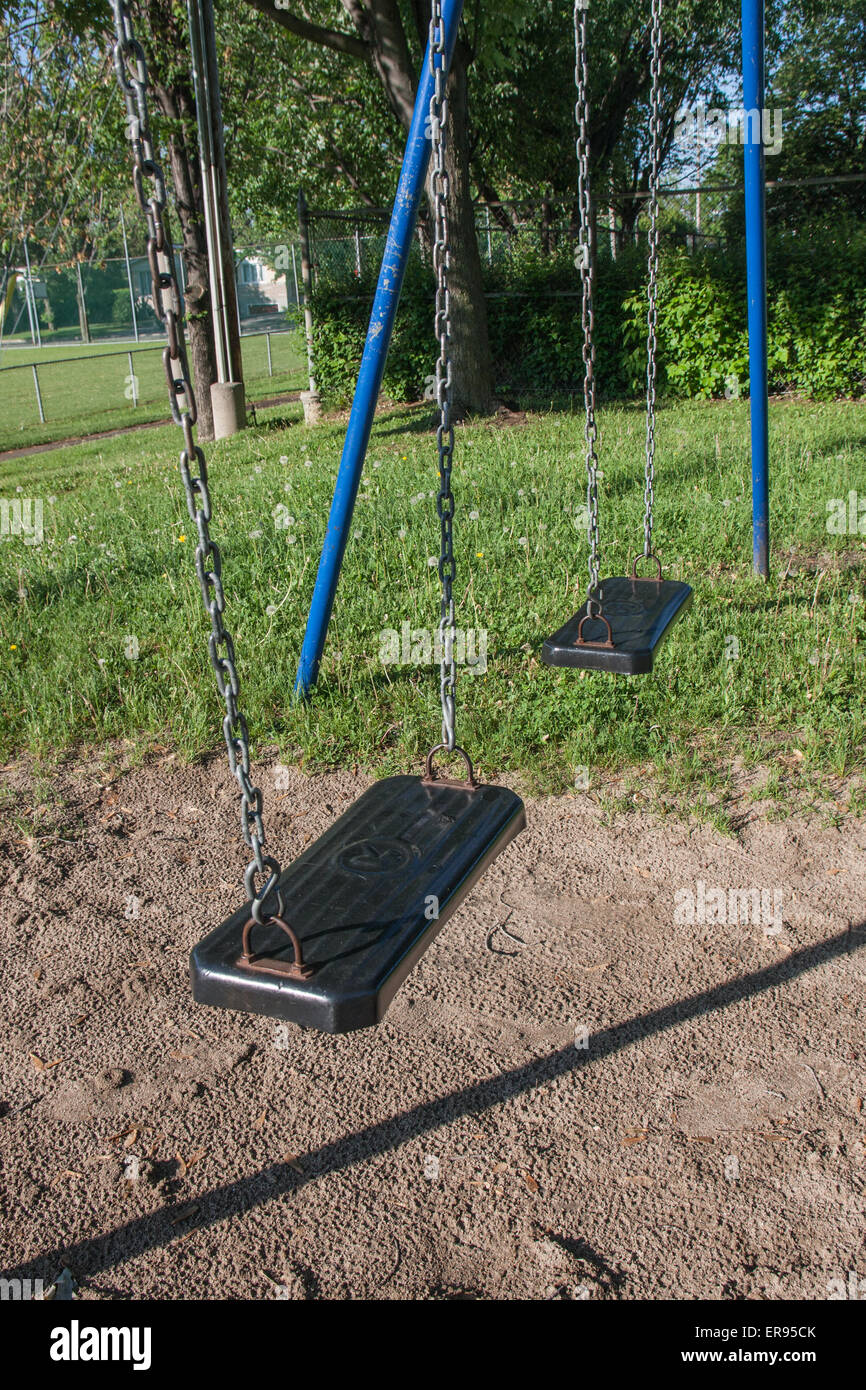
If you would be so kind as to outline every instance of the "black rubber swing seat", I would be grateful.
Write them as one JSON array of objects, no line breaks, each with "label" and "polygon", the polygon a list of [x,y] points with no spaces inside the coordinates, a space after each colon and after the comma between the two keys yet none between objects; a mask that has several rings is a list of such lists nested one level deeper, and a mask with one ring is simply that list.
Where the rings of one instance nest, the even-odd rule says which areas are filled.
[{"label": "black rubber swing seat", "polygon": [[600,603],[602,614],[587,615],[587,603],[542,645],[542,659],[546,664],[635,675],[651,672],[655,653],[676,621],[692,607],[693,589],[683,582],[662,579],[659,567],[659,578],[642,578],[635,575],[603,579],[592,594]]},{"label": "black rubber swing seat", "polygon": [[378,781],[283,873],[274,896],[281,896],[285,918],[252,924],[248,907],[240,910],[196,945],[189,959],[193,996],[201,1004],[267,1015],[330,1033],[347,1032],[379,1023],[402,982],[491,862],[526,825],[523,801],[507,788],[475,784],[468,757],[470,782],[404,775]]}]

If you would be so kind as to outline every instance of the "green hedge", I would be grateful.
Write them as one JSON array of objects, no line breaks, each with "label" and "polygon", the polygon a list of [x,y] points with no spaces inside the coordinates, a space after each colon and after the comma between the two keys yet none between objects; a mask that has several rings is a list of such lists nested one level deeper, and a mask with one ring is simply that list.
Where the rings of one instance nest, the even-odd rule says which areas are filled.
[{"label": "green hedge", "polygon": [[[768,354],[771,391],[792,390],[818,398],[866,394],[866,236],[862,229],[842,227],[773,243],[768,254]],[[663,254],[659,287],[659,388],[672,397],[693,398],[745,393],[748,381],[745,264],[742,248],[691,253],[673,247]],[[527,258],[488,286],[488,317],[497,393],[508,399],[548,399],[582,390],[580,307],[576,273],[562,256],[556,259]],[[599,262],[595,291],[595,328],[597,379],[601,399],[640,396],[645,382],[646,303],[644,254],[632,248],[614,262],[607,258]],[[345,404],[351,397],[363,346],[370,304],[370,295],[347,298],[323,292],[315,296],[314,313],[317,376],[322,392],[336,404]],[[431,281],[419,265],[407,276],[382,388],[394,400],[420,400],[434,360]]]}]

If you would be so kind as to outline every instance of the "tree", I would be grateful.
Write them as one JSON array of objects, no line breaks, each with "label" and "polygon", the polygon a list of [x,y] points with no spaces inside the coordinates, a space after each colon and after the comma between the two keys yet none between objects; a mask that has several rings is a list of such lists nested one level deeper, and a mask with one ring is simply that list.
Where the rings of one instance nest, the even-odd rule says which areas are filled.
[{"label": "tree", "polygon": [[[470,164],[468,72],[474,57],[473,47],[463,32],[456,45],[448,87],[449,102],[446,159],[449,182],[448,211],[455,249],[451,262],[450,285],[454,372],[454,408],[456,414],[485,413],[491,408],[493,395],[492,372],[480,257],[476,238]],[[279,9],[269,0],[247,0],[252,7],[302,42],[349,57],[374,75],[402,132],[409,131],[416,93],[416,76],[427,40],[430,13],[424,0],[411,0],[404,15],[396,0],[340,0],[339,10],[326,2],[298,13],[288,8],[290,0],[281,0]]]},{"label": "tree", "polygon": [[[7,8],[16,37],[10,44],[14,55],[31,50],[25,68],[24,96],[18,95],[18,127],[3,132],[12,156],[12,176],[3,192],[10,205],[26,209],[25,224],[41,232],[45,246],[91,260],[95,253],[94,224],[98,224],[101,199],[107,187],[131,189],[131,161],[124,126],[124,115],[110,57],[113,38],[110,10],[104,0],[59,0],[49,8],[38,0],[21,0]],[[216,377],[203,206],[185,4],[180,0],[132,0],[130,7],[136,33],[146,52],[158,156],[168,164],[179,223],[186,274],[186,299],[190,359],[196,383],[199,435],[204,441],[213,437],[210,387]],[[77,168],[73,204],[63,169]],[[58,224],[53,216],[55,205],[64,207]],[[21,35],[29,35],[22,49]]]}]

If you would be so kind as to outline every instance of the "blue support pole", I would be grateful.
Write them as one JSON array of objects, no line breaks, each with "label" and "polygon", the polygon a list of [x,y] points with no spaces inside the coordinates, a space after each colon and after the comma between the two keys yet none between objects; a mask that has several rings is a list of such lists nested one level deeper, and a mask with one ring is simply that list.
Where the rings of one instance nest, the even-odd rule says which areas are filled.
[{"label": "blue support pole", "polygon": [[[433,87],[428,46],[419,79],[415,105],[355,391],[295,681],[295,696],[305,697],[316,682],[364,462],[418,212],[424,189],[431,149],[427,123]],[[449,65],[453,53],[464,0],[442,0],[442,19]]]},{"label": "blue support pole", "polygon": [[751,428],[753,533],[753,571],[764,578],[769,578],[768,410],[767,367],[765,167],[763,138],[764,76],[764,0],[742,0],[742,51],[743,75],[745,207]]}]

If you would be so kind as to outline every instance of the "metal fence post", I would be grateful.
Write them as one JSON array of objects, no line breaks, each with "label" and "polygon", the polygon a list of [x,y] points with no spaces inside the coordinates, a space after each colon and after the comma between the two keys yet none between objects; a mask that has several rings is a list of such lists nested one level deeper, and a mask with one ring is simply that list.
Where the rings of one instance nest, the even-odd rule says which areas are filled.
[{"label": "metal fence post", "polygon": [[45,424],[45,418],[38,377],[37,367],[36,363],[32,363],[32,371],[40,422]]},{"label": "metal fence post", "polygon": [[81,271],[80,262],[76,261],[77,286],[78,290],[79,324],[82,343],[89,344],[91,340],[86,307],[86,302]]},{"label": "metal fence post", "polygon": [[137,388],[137,381],[134,369],[132,352],[127,352],[129,370],[129,376],[132,393],[132,402],[133,408],[136,408],[138,403]]},{"label": "metal fence post", "polygon": [[26,236],[22,239],[25,258],[27,282],[27,289],[29,293],[28,309],[32,305],[31,332],[32,336],[35,326],[35,344],[41,349],[41,334],[38,316],[38,310],[33,285],[31,265],[29,255],[28,242]]},{"label": "metal fence post", "polygon": [[139,334],[135,304],[135,300],[128,246],[123,209],[121,204],[120,215],[123,245],[126,270],[130,299],[133,329],[135,341],[139,342]]},{"label": "metal fence post", "polygon": [[273,377],[273,371],[271,347],[271,337],[270,332],[266,332],[266,344],[268,368],[268,372],[269,376]]}]

